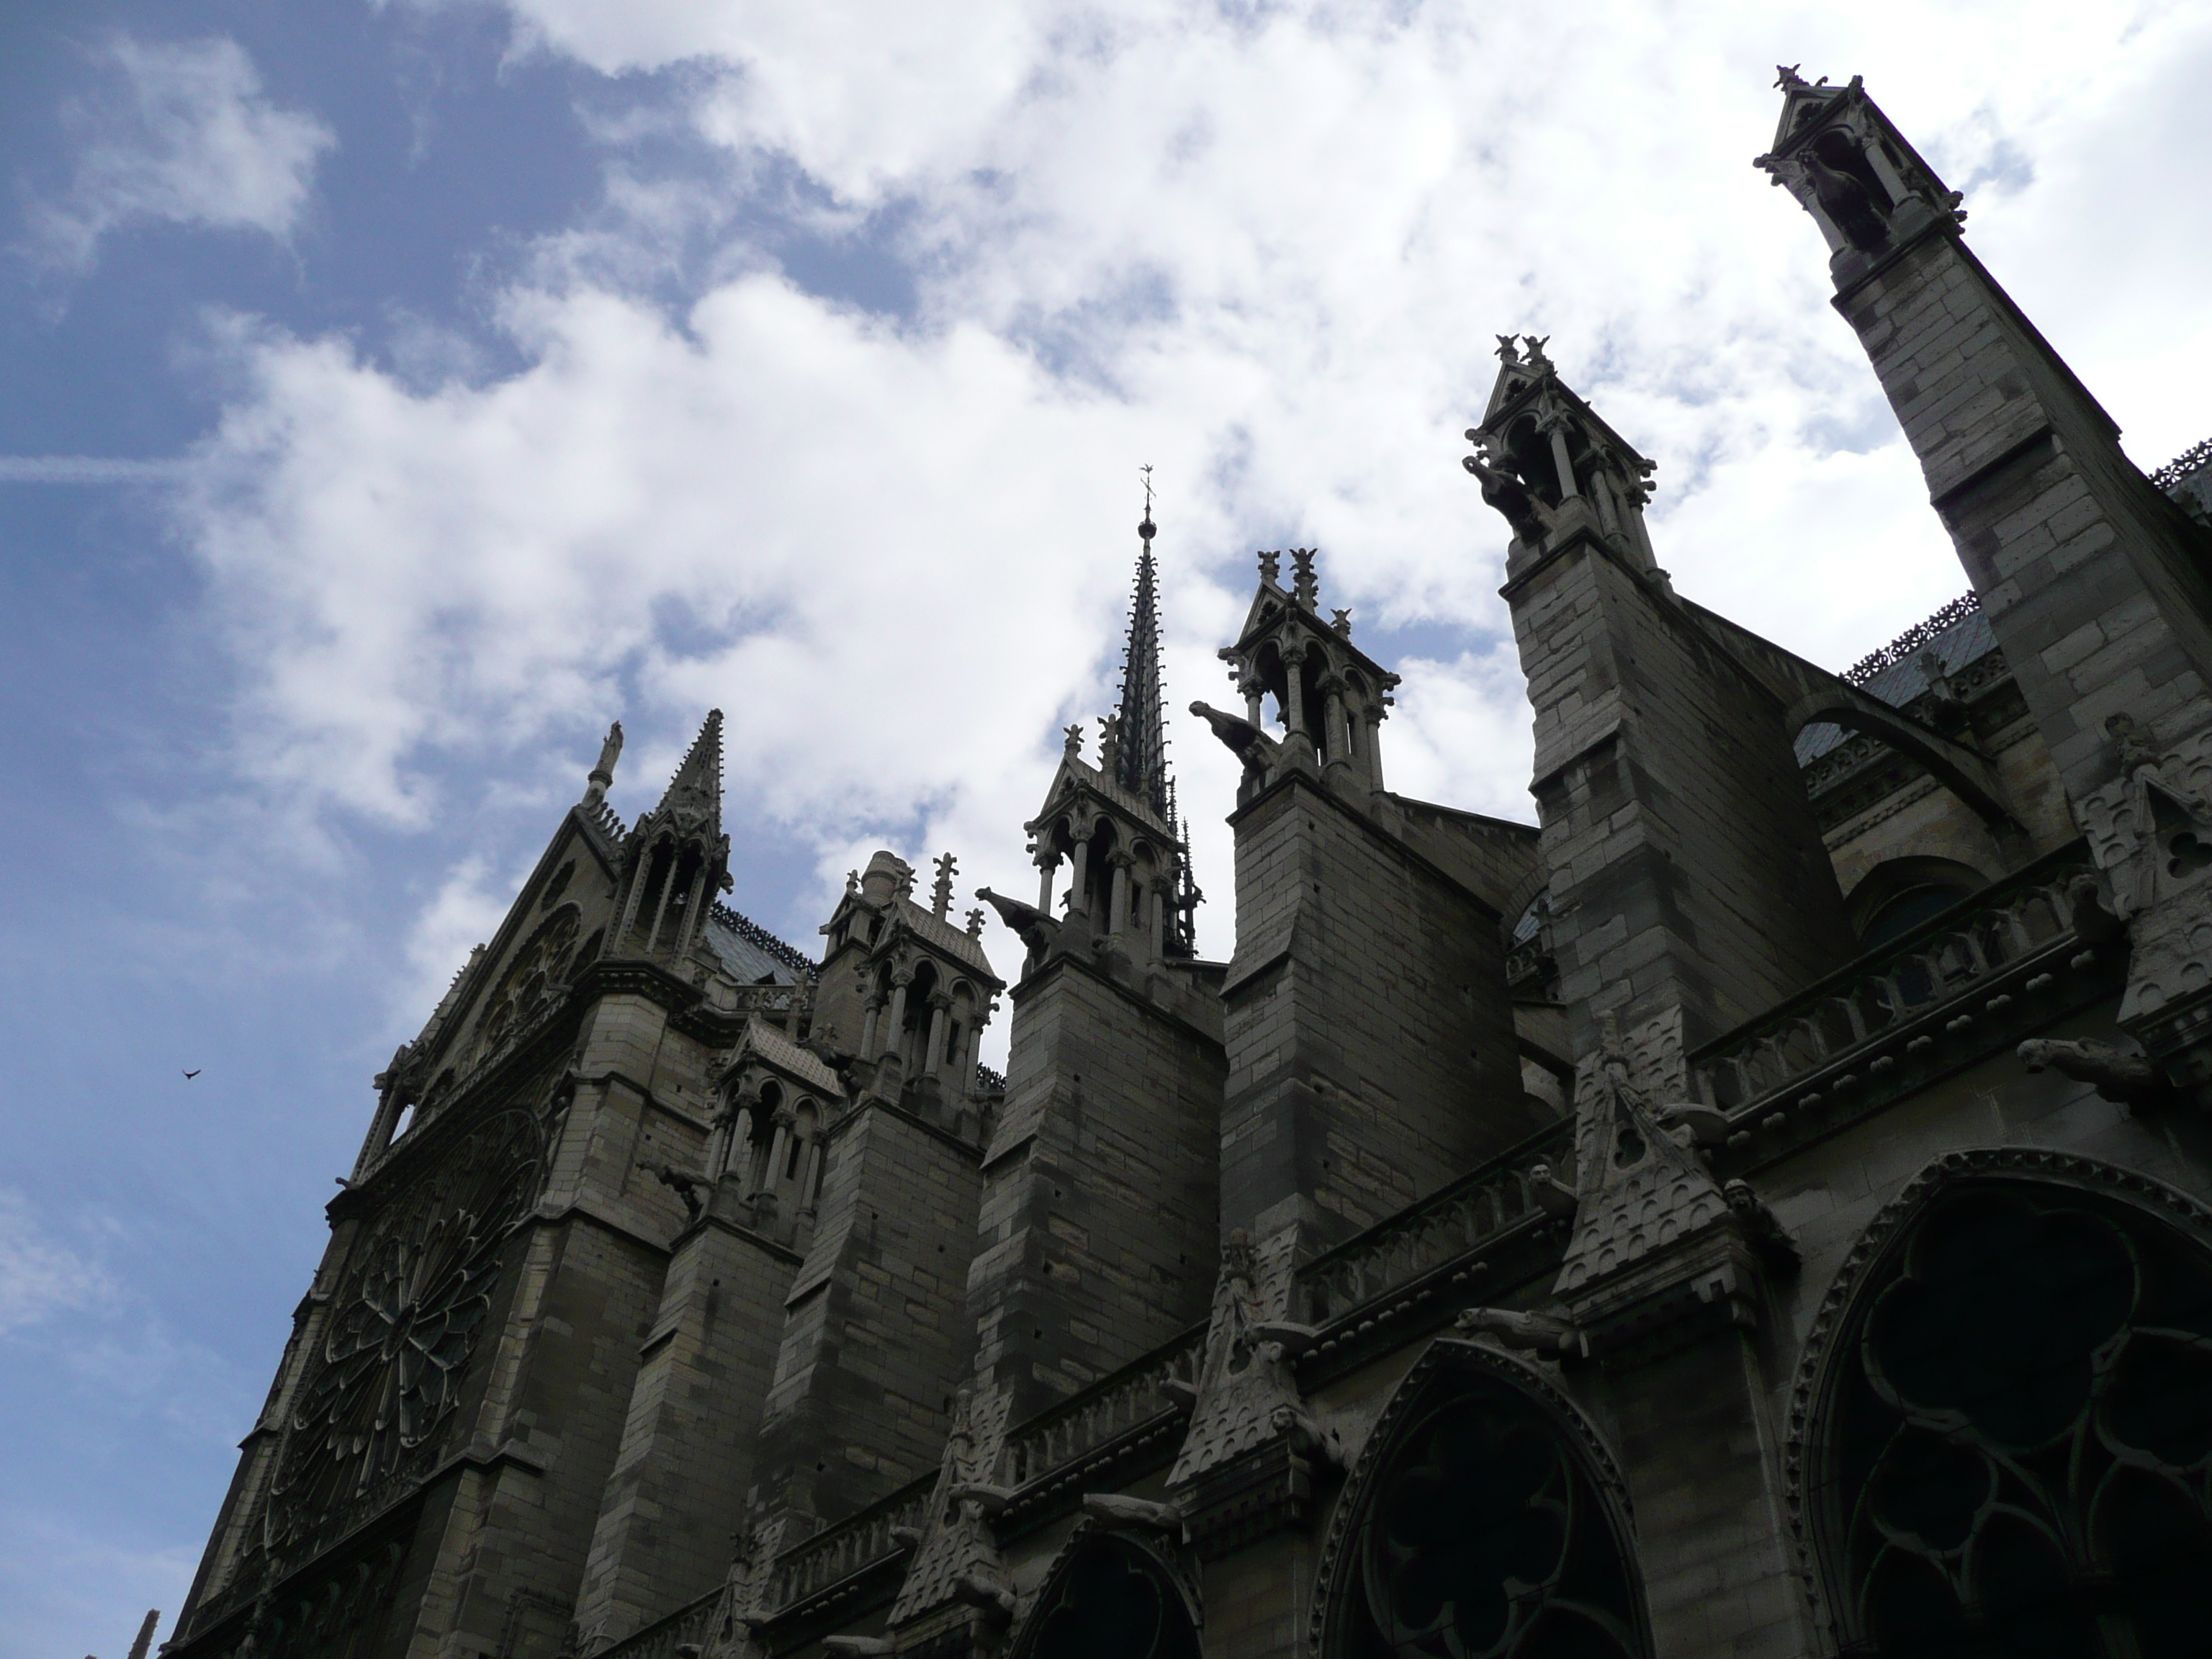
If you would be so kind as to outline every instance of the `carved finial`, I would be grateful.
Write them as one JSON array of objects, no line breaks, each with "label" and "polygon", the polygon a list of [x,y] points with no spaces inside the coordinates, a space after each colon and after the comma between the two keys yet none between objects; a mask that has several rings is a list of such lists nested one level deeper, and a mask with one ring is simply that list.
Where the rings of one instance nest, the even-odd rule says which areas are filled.
[{"label": "carved finial", "polygon": [[1142,476],[1145,495],[1145,503],[1143,517],[1138,527],[1138,532],[1142,541],[1148,544],[1155,537],[1156,530],[1152,514],[1153,494],[1152,477],[1152,466],[1146,463],[1139,470]]},{"label": "carved finial", "polygon": [[618,720],[611,725],[603,742],[602,750],[596,764],[587,775],[587,786],[584,799],[586,805],[595,805],[604,799],[613,781],[616,766],[624,742],[622,726]]},{"label": "carved finial", "polygon": [[980,939],[986,915],[985,910],[981,906],[969,910],[967,914],[967,934],[970,939]]},{"label": "carved finial", "polygon": [[1263,550],[1258,554],[1258,568],[1262,579],[1270,583],[1279,583],[1279,552]]},{"label": "carved finial", "polygon": [[1291,549],[1294,568],[1293,597],[1300,604],[1310,607],[1317,601],[1318,588],[1314,563],[1316,549]]},{"label": "carved finial", "polygon": [[954,855],[948,851],[933,862],[937,873],[933,892],[933,912],[938,918],[944,919],[947,916],[953,891],[953,882],[957,864]]},{"label": "carved finial", "polygon": [[1349,609],[1334,609],[1332,613],[1332,628],[1340,636],[1349,639],[1352,632],[1351,612]]},{"label": "carved finial", "polygon": [[1530,368],[1541,371],[1550,371],[1554,367],[1543,349],[1548,343],[1549,336],[1539,337],[1530,335],[1522,337],[1523,343],[1526,349],[1526,362]]},{"label": "carved finial", "polygon": [[848,896],[854,896],[859,890],[860,878],[859,870],[849,870],[847,876],[845,890]]},{"label": "carved finial", "polygon": [[1083,729],[1079,722],[1067,726],[1064,730],[1064,756],[1069,759],[1080,758],[1084,738]]},{"label": "carved finial", "polygon": [[1121,751],[1120,722],[1118,716],[1103,716],[1097,718],[1100,729],[1100,769],[1112,778],[1117,772]]},{"label": "carved finial", "polygon": [[1773,84],[1778,88],[1790,88],[1807,85],[1799,73],[1800,64],[1778,65],[1778,79]]},{"label": "carved finial", "polygon": [[1495,337],[1498,343],[1495,354],[1504,364],[1510,365],[1517,363],[1520,360],[1515,336],[1508,334],[1501,334]]}]

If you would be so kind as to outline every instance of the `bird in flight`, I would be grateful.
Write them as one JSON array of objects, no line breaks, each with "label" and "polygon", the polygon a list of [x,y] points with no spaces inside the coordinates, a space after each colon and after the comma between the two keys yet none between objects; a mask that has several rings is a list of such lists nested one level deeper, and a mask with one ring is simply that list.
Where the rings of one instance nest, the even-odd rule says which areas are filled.
[{"label": "bird in flight", "polygon": [[203,1068],[185,1071],[183,1074],[187,1080],[196,1078]]}]

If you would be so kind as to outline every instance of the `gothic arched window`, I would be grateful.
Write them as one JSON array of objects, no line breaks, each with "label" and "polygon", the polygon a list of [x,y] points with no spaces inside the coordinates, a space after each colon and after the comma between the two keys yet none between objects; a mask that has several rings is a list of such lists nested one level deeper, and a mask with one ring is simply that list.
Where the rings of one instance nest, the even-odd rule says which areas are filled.
[{"label": "gothic arched window", "polygon": [[1649,1648],[1621,1517],[1594,1477],[1589,1456],[1565,1431],[1555,1412],[1493,1374],[1443,1371],[1419,1390],[1402,1426],[1390,1430],[1381,1455],[1354,1495],[1358,1515],[1345,1543],[1345,1587],[1335,1595],[1330,1652],[1339,1659],[1641,1659]]},{"label": "gothic arched window", "polygon": [[2047,1656],[2142,1659],[2204,1653],[2212,1606],[2212,1258],[2177,1231],[2119,1201],[2055,1185],[1990,1181],[1957,1188],[1936,1200],[1860,1286],[1836,1346],[1814,1440],[1814,1498],[1845,1652],[1885,1656]]},{"label": "gothic arched window", "polygon": [[1200,1659],[1197,1634],[1182,1595],[1154,1556],[1126,1538],[1105,1533],[1083,1540],[1048,1582],[1030,1626],[1031,1634],[1020,1646],[1021,1659]]}]

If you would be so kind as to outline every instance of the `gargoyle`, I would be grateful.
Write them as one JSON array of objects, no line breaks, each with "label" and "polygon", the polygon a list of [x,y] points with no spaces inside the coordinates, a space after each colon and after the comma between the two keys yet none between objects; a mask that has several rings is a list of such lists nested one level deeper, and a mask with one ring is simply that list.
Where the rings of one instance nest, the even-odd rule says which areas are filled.
[{"label": "gargoyle", "polygon": [[1754,1247],[1794,1264],[1800,1257],[1794,1240],[1748,1182],[1739,1178],[1728,1181],[1723,1188],[1723,1197]]},{"label": "gargoyle", "polygon": [[[1875,188],[1822,153],[1817,145],[1808,147],[1801,155],[1805,176],[1828,218],[1852,246],[1864,252],[1876,252],[1887,245],[1887,200],[1877,200]],[[1838,160],[1849,149],[1848,140],[1838,139],[1833,147]]]},{"label": "gargoyle", "polygon": [[2124,931],[2124,922],[2105,908],[2101,886],[2094,876],[2084,873],[2069,881],[2067,890],[2072,926],[2077,939],[2086,947],[2095,948],[2118,938]]},{"label": "gargoyle", "polygon": [[1279,1321],[1259,1321],[1252,1326],[1252,1335],[1256,1341],[1279,1344],[1287,1357],[1295,1359],[1310,1351],[1319,1340],[1319,1333],[1312,1327],[1305,1324]]},{"label": "gargoyle", "polygon": [[2105,1099],[2138,1109],[2153,1109],[2175,1103],[2180,1093],[2170,1079],[2150,1060],[2096,1040],[2030,1039],[2019,1044],[2015,1051],[2028,1073],[2052,1070],[2064,1076],[2092,1084]]},{"label": "gargoyle", "polygon": [[1012,1489],[995,1486],[971,1482],[954,1486],[949,1495],[951,1502],[962,1505],[974,1505],[977,1516],[983,1517],[994,1516],[1005,1511],[1013,1495]]},{"label": "gargoyle", "polygon": [[1479,453],[1462,457],[1462,466],[1480,482],[1484,501],[1506,519],[1516,538],[1531,542],[1541,537],[1546,528],[1540,504],[1526,485],[1510,473],[1492,465]]},{"label": "gargoyle", "polygon": [[975,896],[995,908],[1003,922],[1021,939],[1030,951],[1040,954],[1049,949],[1058,935],[1061,925],[1033,906],[998,894],[987,887],[977,890]]},{"label": "gargoyle", "polygon": [[1455,1328],[1466,1337],[1489,1334],[1504,1346],[1555,1358],[1568,1352],[1578,1329],[1570,1320],[1546,1313],[1486,1307],[1464,1310],[1455,1319]]},{"label": "gargoyle", "polygon": [[700,1218],[703,1208],[702,1192],[709,1183],[702,1177],[665,1163],[657,1165],[641,1161],[636,1167],[653,1173],[660,1183],[673,1189],[685,1206],[689,1221],[696,1223]]},{"label": "gargoyle", "polygon": [[1017,1609],[1017,1595],[1012,1587],[997,1574],[983,1570],[972,1570],[960,1573],[952,1588],[956,1598],[978,1607],[992,1622],[1011,1622]]},{"label": "gargoyle", "polygon": [[1530,1166],[1528,1173],[1531,1195],[1537,1206],[1548,1215],[1559,1218],[1571,1218],[1577,1212],[1578,1203],[1574,1190],[1558,1182],[1549,1164],[1540,1162]]},{"label": "gargoyle", "polygon": [[1085,1492],[1081,1502],[1085,1512],[1098,1519],[1125,1525],[1144,1526],[1170,1533],[1180,1533],[1185,1519],[1183,1510],[1175,1504],[1109,1492]]},{"label": "gargoyle", "polygon": [[1712,1146],[1724,1144],[1735,1127],[1726,1114],[1714,1108],[1696,1103],[1677,1102],[1659,1105],[1655,1112],[1662,1125],[1686,1149],[1695,1146]]},{"label": "gargoyle", "polygon": [[1281,744],[1251,722],[1241,717],[1215,709],[1202,702],[1193,702],[1189,712],[1206,720],[1216,736],[1251,770],[1272,765],[1279,756]]},{"label": "gargoyle", "polygon": [[1294,1449],[1302,1455],[1315,1455],[1340,1469],[1349,1473],[1353,1459],[1340,1431],[1302,1400],[1279,1402],[1270,1413],[1269,1424],[1276,1433],[1289,1439]]}]

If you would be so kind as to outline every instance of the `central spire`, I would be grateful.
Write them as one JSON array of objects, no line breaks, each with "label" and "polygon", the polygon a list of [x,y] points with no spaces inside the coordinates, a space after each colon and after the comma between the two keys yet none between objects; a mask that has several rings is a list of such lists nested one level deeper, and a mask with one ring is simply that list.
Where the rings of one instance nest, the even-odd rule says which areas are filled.
[{"label": "central spire", "polygon": [[1145,477],[1145,514],[1138,529],[1140,544],[1127,636],[1125,665],[1115,730],[1119,743],[1112,763],[1113,780],[1164,818],[1170,811],[1158,605],[1157,566],[1152,546],[1157,530],[1152,516],[1152,492],[1150,465],[1141,469]]}]

